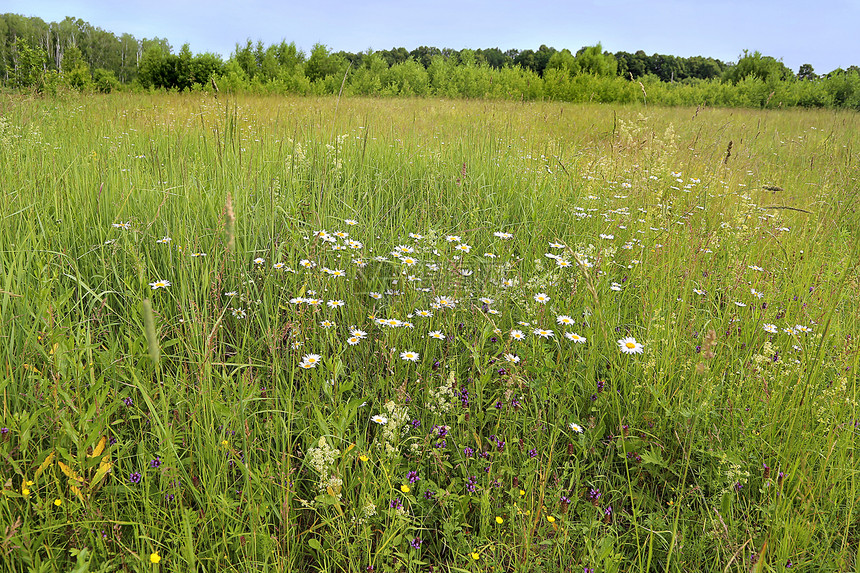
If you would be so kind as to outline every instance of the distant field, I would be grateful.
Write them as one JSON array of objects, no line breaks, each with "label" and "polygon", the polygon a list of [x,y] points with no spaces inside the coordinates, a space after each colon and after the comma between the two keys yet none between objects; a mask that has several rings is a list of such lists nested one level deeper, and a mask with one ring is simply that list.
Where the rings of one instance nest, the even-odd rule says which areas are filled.
[{"label": "distant field", "polygon": [[574,571],[855,571],[860,550],[860,489],[858,383],[860,320],[860,221],[857,214],[860,116],[848,112],[739,110],[400,99],[271,98],[119,94],[97,97],[0,99],[0,481],[0,560],[2,571]]}]

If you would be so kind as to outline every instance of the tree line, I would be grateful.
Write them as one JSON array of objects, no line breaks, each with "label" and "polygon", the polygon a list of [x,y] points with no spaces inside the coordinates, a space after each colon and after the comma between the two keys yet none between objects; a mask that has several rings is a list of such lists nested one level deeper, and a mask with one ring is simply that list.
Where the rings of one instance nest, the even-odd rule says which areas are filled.
[{"label": "tree line", "polygon": [[601,45],[583,47],[574,53],[542,45],[536,50],[465,49],[459,50],[423,46],[407,51],[404,47],[356,53],[331,50],[317,43],[307,55],[293,43],[264,44],[249,41],[237,45],[228,59],[212,53],[194,54],[187,43],[176,52],[165,38],[138,39],[129,34],[117,35],[70,16],[58,23],[12,13],[0,15],[0,81],[5,87],[52,92],[64,88],[108,92],[121,89],[220,90],[266,93],[322,94],[389,95],[542,99],[569,101],[634,102],[699,105],[848,107],[860,110],[860,70],[855,66],[818,76],[810,64],[803,64],[796,74],[777,59],[746,50],[734,64],[705,56],[681,57],[670,55],[604,51]]}]

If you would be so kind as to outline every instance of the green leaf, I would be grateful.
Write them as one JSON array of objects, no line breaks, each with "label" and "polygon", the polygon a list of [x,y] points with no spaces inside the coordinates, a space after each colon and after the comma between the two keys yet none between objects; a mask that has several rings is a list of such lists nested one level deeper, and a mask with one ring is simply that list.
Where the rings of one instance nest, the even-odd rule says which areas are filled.
[{"label": "green leaf", "polygon": [[668,469],[668,464],[662,457],[660,450],[652,448],[652,449],[648,451],[644,452],[640,455],[643,464],[648,464],[656,466],[664,469]]}]

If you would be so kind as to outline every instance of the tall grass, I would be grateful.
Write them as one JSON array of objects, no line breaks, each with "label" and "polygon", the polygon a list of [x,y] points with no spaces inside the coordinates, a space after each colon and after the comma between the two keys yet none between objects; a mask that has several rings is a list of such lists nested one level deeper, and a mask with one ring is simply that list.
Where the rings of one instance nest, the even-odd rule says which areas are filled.
[{"label": "tall grass", "polygon": [[[857,567],[857,345],[858,321],[857,116],[850,113],[652,108],[431,100],[310,99],[117,94],[106,97],[41,100],[6,98],[0,108],[0,347],[2,358],[0,553],[4,570],[329,571],[686,571],[850,571]],[[623,354],[617,341],[630,337],[643,345],[643,354]]]}]

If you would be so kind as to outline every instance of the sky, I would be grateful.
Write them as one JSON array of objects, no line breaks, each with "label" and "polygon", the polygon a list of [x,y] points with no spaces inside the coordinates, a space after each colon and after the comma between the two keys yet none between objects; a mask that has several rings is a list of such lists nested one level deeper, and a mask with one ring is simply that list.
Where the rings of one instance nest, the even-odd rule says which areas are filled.
[{"label": "sky", "polygon": [[335,51],[355,52],[403,47],[409,50],[422,46],[461,48],[537,49],[541,44],[573,51],[601,42],[604,50],[655,53],[687,57],[700,55],[734,63],[745,49],[781,59],[795,73],[801,64],[810,63],[818,74],[860,64],[860,0],[608,0],[492,0],[440,0],[417,2],[386,0],[267,0],[1,0],[0,11],[37,16],[50,23],[71,16],[116,34],[129,33],[138,38],[166,37],[176,52],[186,42],[194,53],[213,52],[229,58],[237,43],[260,40],[266,45],[286,40],[308,53],[317,42]]}]

